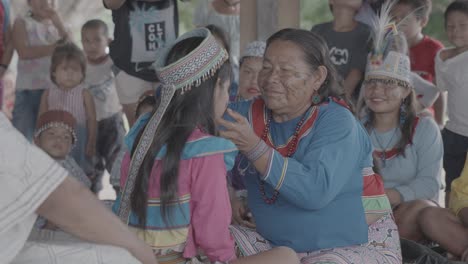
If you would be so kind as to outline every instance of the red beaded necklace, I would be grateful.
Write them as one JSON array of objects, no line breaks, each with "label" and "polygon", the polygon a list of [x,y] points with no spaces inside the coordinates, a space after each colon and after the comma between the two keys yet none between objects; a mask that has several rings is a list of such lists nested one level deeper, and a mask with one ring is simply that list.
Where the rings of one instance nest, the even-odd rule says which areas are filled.
[{"label": "red beaded necklace", "polygon": [[[288,158],[292,156],[296,150],[297,142],[298,144],[299,134],[300,130],[306,118],[308,112],[310,108],[304,113],[301,119],[296,126],[295,131],[291,140],[288,144],[288,151],[286,157]],[[260,192],[265,203],[270,204],[275,203],[279,195],[279,191],[275,188],[272,198],[267,198],[265,190],[265,183],[262,179],[259,186]],[[267,122],[263,131],[262,139],[264,142],[268,142],[266,140],[270,130],[270,125],[272,120],[272,116],[271,112],[268,112],[268,117]],[[277,150],[276,145],[275,147],[272,141],[270,146]]]}]

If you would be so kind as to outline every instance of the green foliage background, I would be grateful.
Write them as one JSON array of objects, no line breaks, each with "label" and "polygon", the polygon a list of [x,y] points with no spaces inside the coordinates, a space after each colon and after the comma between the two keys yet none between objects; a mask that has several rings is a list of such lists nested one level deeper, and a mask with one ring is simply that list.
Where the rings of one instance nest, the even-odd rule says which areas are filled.
[{"label": "green foliage background", "polygon": [[[329,21],[333,18],[328,6],[328,0],[301,0],[301,28],[308,29],[312,28],[313,25],[324,22]],[[428,35],[443,42],[445,45],[449,45],[444,30],[444,18],[443,16],[445,9],[453,0],[432,0],[433,8],[430,19],[428,24],[425,28],[423,32]]]}]

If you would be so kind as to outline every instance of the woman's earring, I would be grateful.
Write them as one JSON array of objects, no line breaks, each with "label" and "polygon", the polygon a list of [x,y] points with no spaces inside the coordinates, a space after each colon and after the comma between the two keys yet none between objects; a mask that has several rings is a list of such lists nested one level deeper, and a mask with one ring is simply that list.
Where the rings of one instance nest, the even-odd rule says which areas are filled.
[{"label": "woman's earring", "polygon": [[319,104],[321,101],[321,97],[317,94],[316,94],[312,96],[312,103],[315,105]]}]

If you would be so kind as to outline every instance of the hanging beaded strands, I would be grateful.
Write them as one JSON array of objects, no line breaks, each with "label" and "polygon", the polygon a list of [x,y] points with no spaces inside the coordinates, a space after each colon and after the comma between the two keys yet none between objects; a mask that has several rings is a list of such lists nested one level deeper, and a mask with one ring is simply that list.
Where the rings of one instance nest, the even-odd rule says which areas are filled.
[{"label": "hanging beaded strands", "polygon": [[[148,122],[140,139],[130,163],[129,174],[122,193],[120,204],[118,211],[119,218],[126,223],[129,221],[131,196],[139,170],[150,147],[160,122],[168,107],[176,91],[181,89],[181,94],[199,86],[204,81],[213,76],[223,63],[228,60],[228,54],[226,50],[222,48],[208,30],[204,28],[200,28],[187,33],[178,38],[174,43],[161,50],[158,56],[158,60],[153,64],[161,84],[161,101],[159,106]],[[204,39],[198,47],[184,57],[169,65],[165,66],[166,59],[173,46],[181,41],[192,37],[203,37]]]}]

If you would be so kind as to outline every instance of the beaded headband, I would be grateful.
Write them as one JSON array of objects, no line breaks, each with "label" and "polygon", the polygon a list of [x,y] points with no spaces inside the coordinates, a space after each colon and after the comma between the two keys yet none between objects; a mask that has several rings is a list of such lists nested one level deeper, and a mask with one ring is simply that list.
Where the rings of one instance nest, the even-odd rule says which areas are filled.
[{"label": "beaded headband", "polygon": [[243,52],[241,58],[242,59],[245,57],[258,57],[263,58],[265,51],[266,47],[266,43],[263,41],[255,41],[248,43]]},{"label": "beaded headband", "polygon": [[[152,144],[154,135],[176,91],[181,89],[183,93],[188,91],[194,87],[198,87],[206,80],[213,76],[221,66],[229,57],[227,51],[219,45],[216,40],[206,28],[199,28],[185,34],[180,37],[173,43],[162,50],[158,55],[158,60],[153,64],[161,84],[161,100],[158,107],[146,125],[139,141],[136,146],[130,165],[128,177],[123,190],[118,211],[119,218],[124,222],[128,224],[131,208],[131,197],[139,170],[147,153]],[[204,39],[198,47],[182,58],[175,62],[166,66],[165,64],[170,51],[178,43],[184,40],[193,37],[203,37]]]},{"label": "beaded headband", "polygon": [[77,138],[75,131],[76,125],[76,120],[73,115],[68,112],[60,110],[51,110],[41,114],[38,120],[35,132],[33,137],[38,137],[43,132],[53,127],[60,127],[64,128],[69,131],[72,135],[73,139],[73,144],[76,144]]}]

